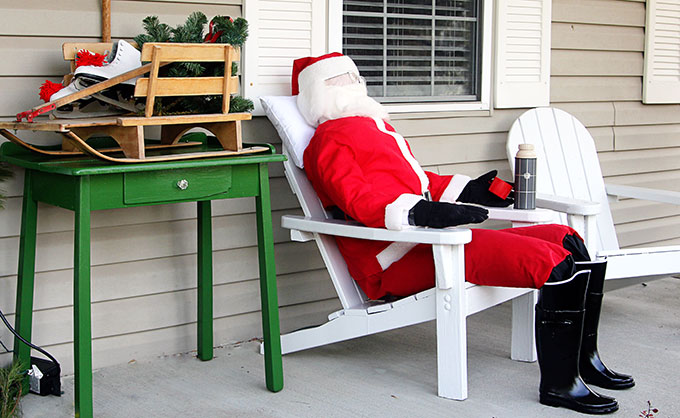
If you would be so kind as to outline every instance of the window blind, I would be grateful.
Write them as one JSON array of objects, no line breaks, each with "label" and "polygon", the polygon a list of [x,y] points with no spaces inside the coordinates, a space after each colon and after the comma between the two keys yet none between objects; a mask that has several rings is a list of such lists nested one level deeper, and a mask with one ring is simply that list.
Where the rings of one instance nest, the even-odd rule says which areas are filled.
[{"label": "window blind", "polygon": [[433,101],[477,100],[479,95],[480,47],[480,2],[476,0],[344,0],[343,5],[343,52],[354,60],[366,81],[370,95],[384,102]]}]

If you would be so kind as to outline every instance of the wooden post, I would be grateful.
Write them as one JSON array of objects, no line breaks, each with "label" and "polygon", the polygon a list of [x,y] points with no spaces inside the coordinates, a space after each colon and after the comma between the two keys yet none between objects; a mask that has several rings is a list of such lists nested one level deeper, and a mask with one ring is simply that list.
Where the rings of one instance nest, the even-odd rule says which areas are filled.
[{"label": "wooden post", "polygon": [[102,0],[102,42],[111,42],[111,0]]}]

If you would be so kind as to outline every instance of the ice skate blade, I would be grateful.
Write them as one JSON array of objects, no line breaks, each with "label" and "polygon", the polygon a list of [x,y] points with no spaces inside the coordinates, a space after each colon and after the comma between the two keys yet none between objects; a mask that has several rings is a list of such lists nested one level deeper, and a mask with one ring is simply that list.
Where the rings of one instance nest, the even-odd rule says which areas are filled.
[{"label": "ice skate blade", "polygon": [[57,108],[50,113],[50,119],[82,119],[103,117],[110,116],[118,116],[128,112],[129,111],[103,104],[96,100],[93,100],[81,107],[76,107],[71,110],[65,110],[62,108]]}]

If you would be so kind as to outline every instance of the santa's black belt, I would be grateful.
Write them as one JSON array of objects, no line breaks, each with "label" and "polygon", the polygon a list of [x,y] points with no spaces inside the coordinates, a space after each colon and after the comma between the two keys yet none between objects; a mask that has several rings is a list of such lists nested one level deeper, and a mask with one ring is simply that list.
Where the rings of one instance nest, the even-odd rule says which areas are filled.
[{"label": "santa's black belt", "polygon": [[353,218],[348,215],[341,209],[337,206],[334,205],[327,208],[326,209],[327,213],[329,213],[333,219],[352,221],[354,220]]},{"label": "santa's black belt", "polygon": [[[352,217],[346,214],[342,209],[335,205],[326,208],[327,213],[331,214],[332,219],[344,220],[351,221],[355,221]],[[428,201],[432,201],[431,195],[429,191],[423,192],[423,197]]]}]

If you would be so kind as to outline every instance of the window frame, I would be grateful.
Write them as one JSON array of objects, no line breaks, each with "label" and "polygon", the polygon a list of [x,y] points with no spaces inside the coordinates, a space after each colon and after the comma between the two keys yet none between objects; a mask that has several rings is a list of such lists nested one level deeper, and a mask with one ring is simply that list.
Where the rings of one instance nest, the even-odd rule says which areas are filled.
[{"label": "window frame", "polygon": [[[444,112],[455,111],[486,111],[491,110],[491,82],[492,56],[493,0],[482,0],[482,14],[479,19],[482,27],[482,39],[481,46],[480,99],[475,101],[428,102],[392,103],[383,103],[390,113]],[[342,52],[342,29],[343,19],[342,0],[328,0],[328,51],[333,52]]]}]

